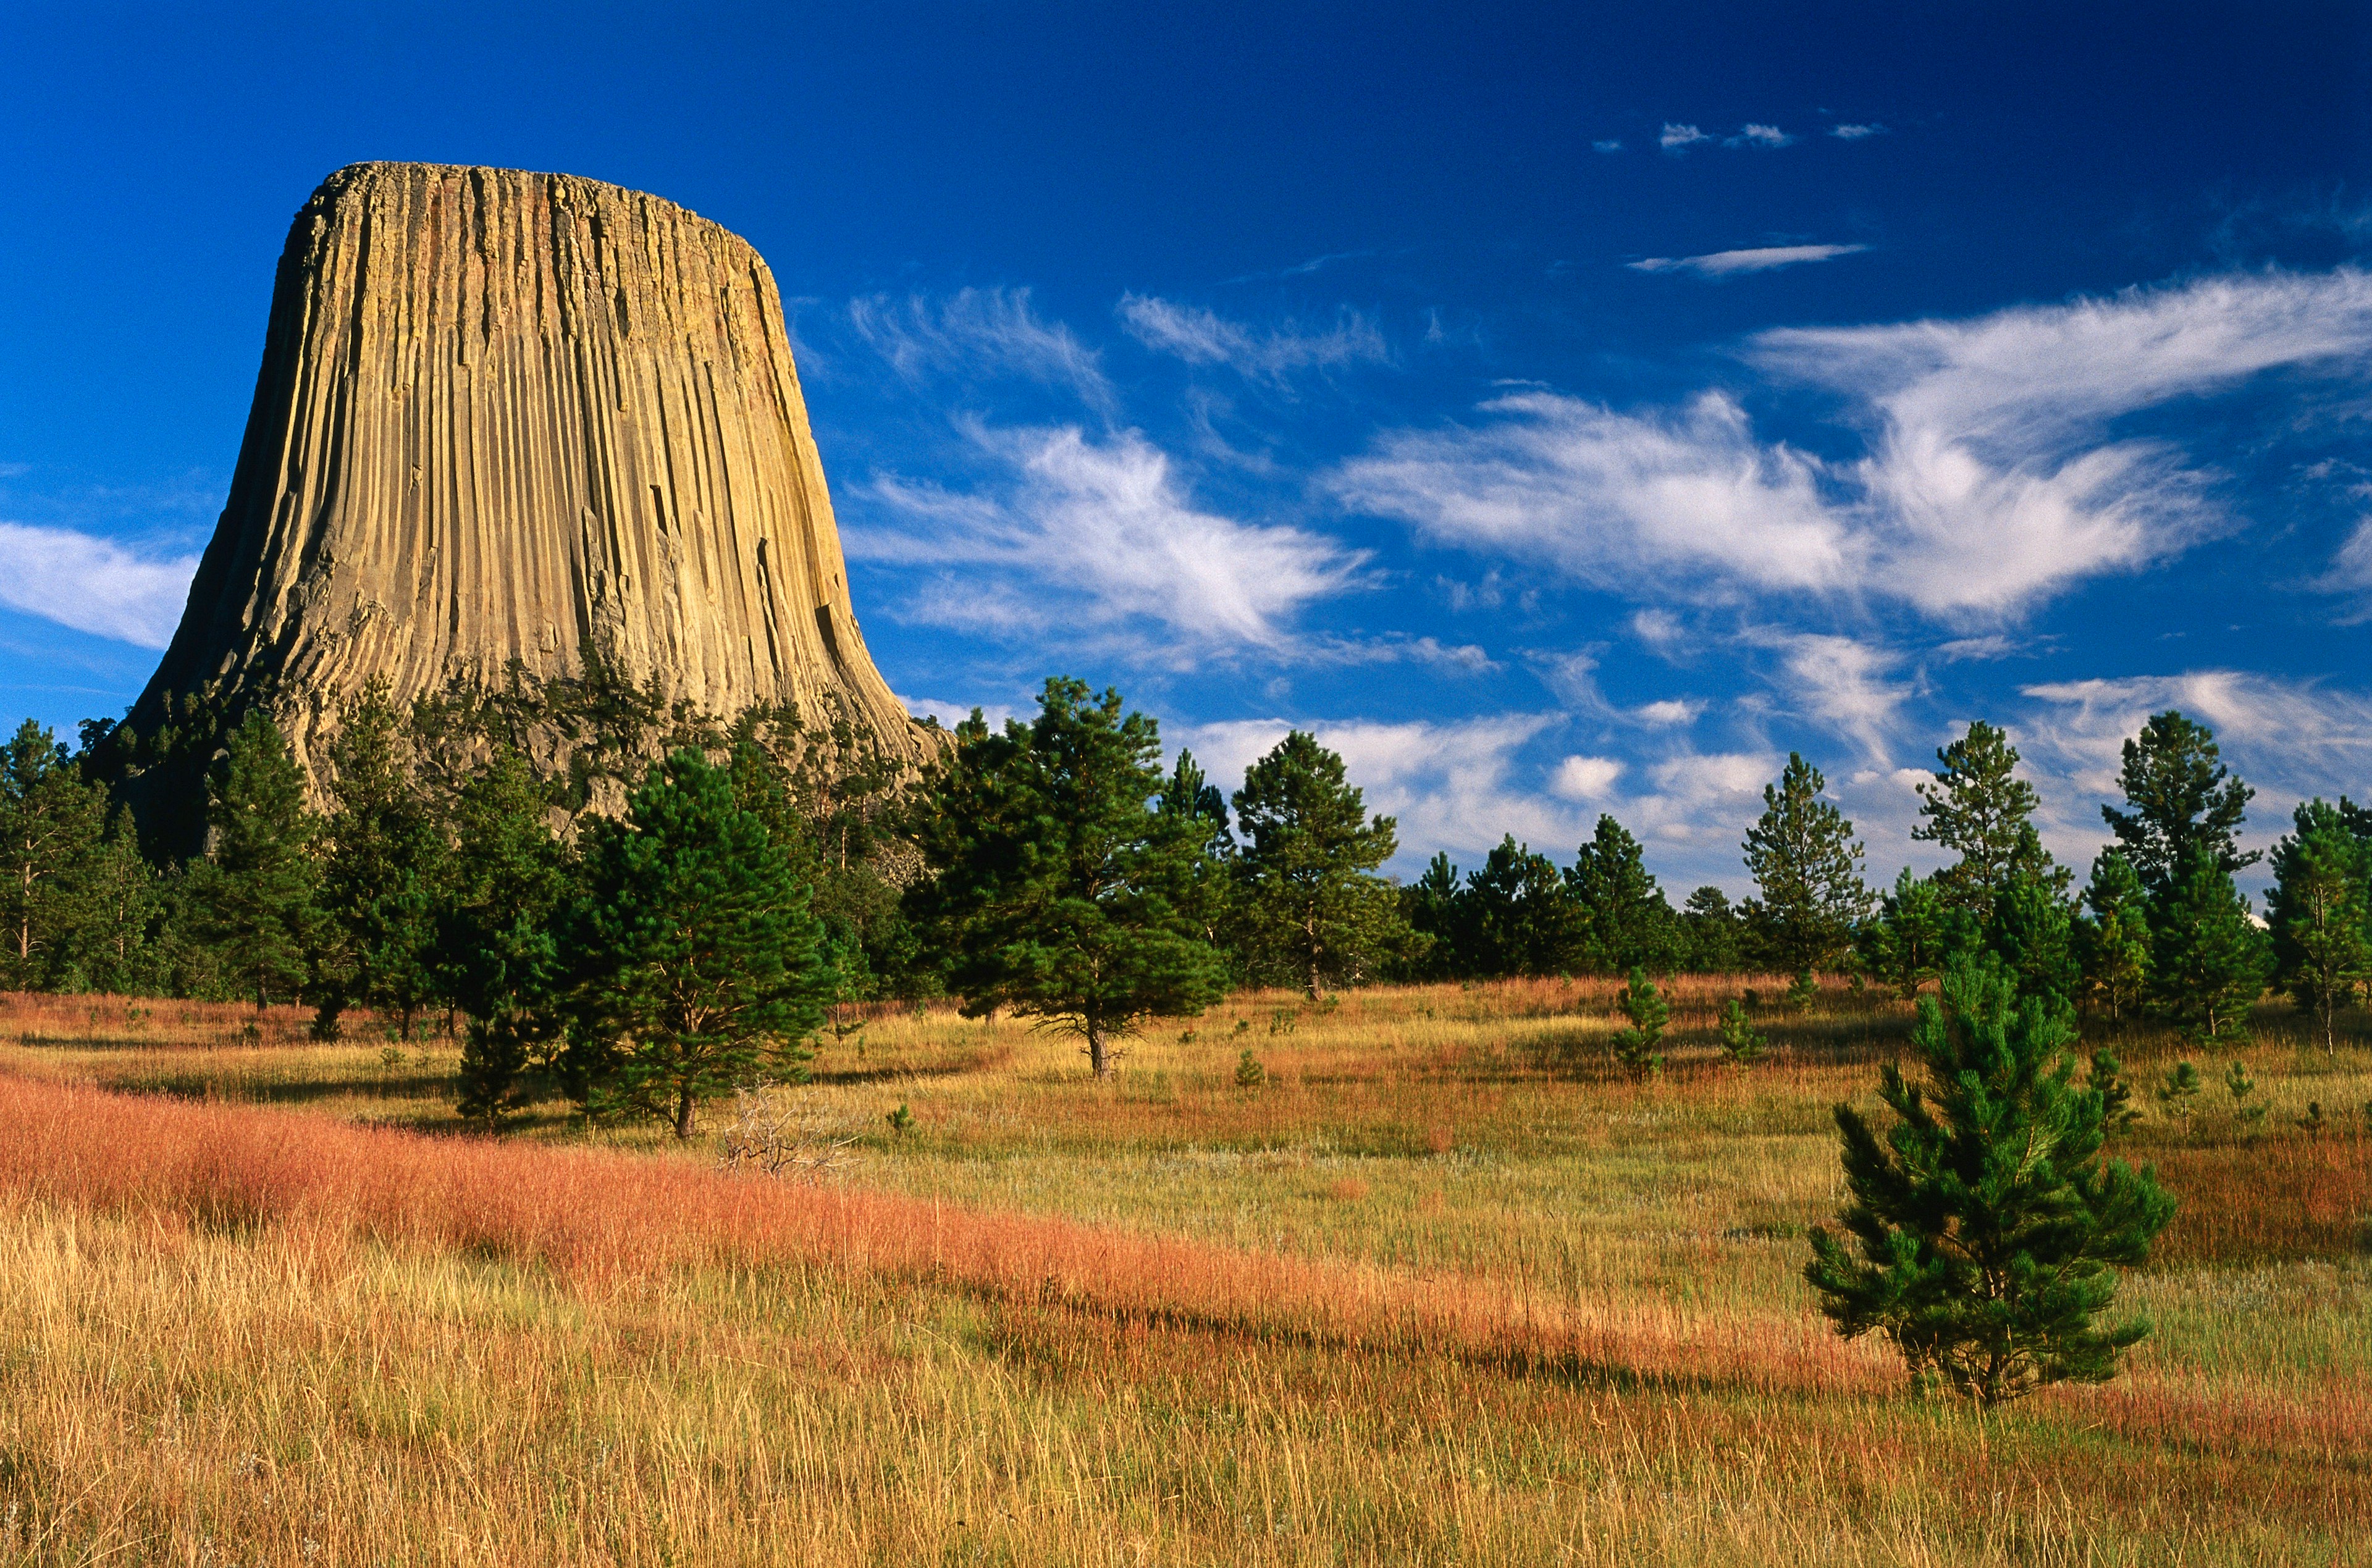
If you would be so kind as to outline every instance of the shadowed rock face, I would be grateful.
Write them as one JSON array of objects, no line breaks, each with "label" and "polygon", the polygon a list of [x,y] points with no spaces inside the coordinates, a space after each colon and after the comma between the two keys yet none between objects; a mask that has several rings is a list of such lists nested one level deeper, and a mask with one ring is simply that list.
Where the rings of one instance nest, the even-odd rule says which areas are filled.
[{"label": "shadowed rock face", "polygon": [[835,524],[770,270],[750,245],[717,225],[656,197],[575,177],[478,168],[366,162],[331,174],[296,216],[278,268],[262,368],[226,511],[203,556],[181,625],[126,728],[161,714],[167,694],[212,692],[220,712],[268,701],[303,756],[318,749],[343,698],[383,675],[400,702],[465,671],[496,676],[514,658],[539,676],[572,675],[588,656],[722,714],[761,701],[794,703],[810,719],[841,714],[909,758],[934,748],[875,671],[854,618]]}]

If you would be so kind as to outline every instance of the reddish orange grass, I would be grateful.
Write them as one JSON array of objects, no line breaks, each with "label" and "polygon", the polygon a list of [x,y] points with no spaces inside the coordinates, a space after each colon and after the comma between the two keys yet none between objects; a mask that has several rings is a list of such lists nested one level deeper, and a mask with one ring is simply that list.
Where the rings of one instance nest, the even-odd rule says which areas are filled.
[{"label": "reddish orange grass", "polygon": [[1716,1381],[1750,1388],[1876,1388],[1888,1380],[1884,1359],[1839,1342],[1808,1320],[1711,1318],[1654,1305],[1587,1308],[1487,1282],[1355,1268],[1038,1216],[971,1210],[907,1196],[766,1180],[610,1151],[419,1136],[248,1106],[186,1103],[19,1078],[0,1078],[0,1187],[50,1202],[232,1225],[285,1223],[346,1230],[390,1244],[475,1252],[547,1266],[584,1285],[615,1290],[672,1267],[811,1264],[936,1280],[1005,1299],[1041,1301],[1128,1318],[1353,1348],[1417,1347],[1516,1366],[1620,1369],[1634,1376]]}]

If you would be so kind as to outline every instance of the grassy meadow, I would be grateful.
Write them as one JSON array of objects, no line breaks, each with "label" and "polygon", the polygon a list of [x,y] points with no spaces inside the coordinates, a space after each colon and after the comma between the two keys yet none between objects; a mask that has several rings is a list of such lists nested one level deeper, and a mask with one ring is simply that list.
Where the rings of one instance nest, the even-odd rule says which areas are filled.
[{"label": "grassy meadow", "polygon": [[[1875,1064],[1902,1048],[1908,1005],[1832,986],[1806,1017],[1762,1009],[1772,1053],[1746,1071],[1715,1059],[1714,1011],[1762,981],[1676,981],[1668,1069],[1634,1084],[1607,1062],[1613,984],[1559,981],[1360,991],[1320,1004],[1259,993],[1135,1040],[1113,1082],[1095,1083],[1072,1040],[946,1009],[877,1009],[773,1103],[812,1161],[795,1180],[717,1168],[718,1106],[689,1146],[651,1129],[586,1129],[553,1101],[499,1141],[463,1132],[448,1108],[458,1046],[435,1032],[403,1043],[366,1018],[321,1045],[295,1013],[159,1001],[11,995],[0,1007],[0,1562],[319,1563],[2344,1562],[2372,1558],[2372,1043],[2360,1020],[2330,1057],[2301,1016],[2267,1003],[2244,1052],[2264,1115],[2238,1115],[2214,1057],[2193,1115],[2149,1114],[2119,1152],[2155,1165],[2184,1206],[2126,1295],[2157,1327],[2115,1384],[2054,1390],[1992,1415],[1912,1395],[1883,1349],[1828,1334],[1799,1277],[1806,1230],[1839,1201],[1831,1103],[1874,1100]],[[2180,1055],[2173,1040],[2145,1031],[2109,1040],[2146,1086]],[[1247,1048],[1266,1081],[1237,1083]]]}]

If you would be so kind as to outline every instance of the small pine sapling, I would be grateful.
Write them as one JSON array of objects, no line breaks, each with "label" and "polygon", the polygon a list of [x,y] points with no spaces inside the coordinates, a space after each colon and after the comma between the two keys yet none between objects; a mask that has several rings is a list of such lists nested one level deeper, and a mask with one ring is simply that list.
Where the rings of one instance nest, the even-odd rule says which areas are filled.
[{"label": "small pine sapling", "polygon": [[1813,972],[1808,970],[1799,971],[1783,998],[1783,1005],[1800,1014],[1808,1014],[1818,995],[1819,987]]},{"label": "small pine sapling", "polygon": [[1617,1060],[1633,1076],[1645,1077],[1659,1070],[1664,1059],[1657,1049],[1669,1022],[1669,1007],[1644,969],[1634,968],[1627,985],[1618,995],[1618,1004],[1632,1026],[1615,1035],[1611,1046]]},{"label": "small pine sapling", "polygon": [[2186,1119],[2193,1113],[2203,1083],[2194,1065],[2186,1061],[2179,1063],[2165,1074],[2155,1094],[2166,1115],[2178,1119]]},{"label": "small pine sapling", "polygon": [[901,1137],[914,1125],[914,1119],[908,1106],[902,1102],[887,1115],[885,1119],[894,1136]]},{"label": "small pine sapling", "polygon": [[2128,1132],[2140,1117],[2139,1109],[2134,1105],[2131,1086],[2122,1075],[2122,1063],[2112,1051],[2101,1048],[2091,1054],[2087,1086],[2102,1097],[2102,1125],[2106,1136],[2114,1137]]},{"label": "small pine sapling", "polygon": [[2228,1063],[2223,1081],[2233,1101],[2235,1117],[2245,1123],[2252,1124],[2262,1121],[2267,1113],[2267,1106],[2259,1102],[2253,1102],[2251,1098],[2255,1088],[2254,1081],[2241,1062],[2235,1060]]},{"label": "small pine sapling", "polygon": [[2309,1101],[2306,1116],[2296,1119],[2296,1124],[2311,1137],[2319,1137],[2329,1125],[2324,1110],[2319,1100]]},{"label": "small pine sapling", "polygon": [[1750,1066],[1762,1056],[1765,1044],[1764,1037],[1752,1028],[1746,1007],[1741,1001],[1732,998],[1720,1016],[1718,1026],[1724,1059],[1728,1064],[1741,1068]]},{"label": "small pine sapling", "polygon": [[1238,1087],[1248,1090],[1260,1088],[1266,1081],[1267,1074],[1263,1065],[1256,1057],[1251,1050],[1247,1048],[1241,1053],[1234,1074],[1235,1081]]}]

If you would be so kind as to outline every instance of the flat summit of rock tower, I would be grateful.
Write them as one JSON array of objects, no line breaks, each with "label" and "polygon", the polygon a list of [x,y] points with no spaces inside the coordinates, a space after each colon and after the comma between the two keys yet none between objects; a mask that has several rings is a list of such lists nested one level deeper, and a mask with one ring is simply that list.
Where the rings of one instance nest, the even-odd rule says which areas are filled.
[{"label": "flat summit of rock tower", "polygon": [[399,702],[467,674],[497,677],[514,662],[540,677],[570,676],[590,660],[721,714],[761,702],[794,703],[808,718],[846,718],[898,755],[920,759],[936,744],[905,713],[873,666],[854,617],[837,530],[771,272],[749,242],[662,198],[568,175],[405,163],[360,163],[331,174],[296,215],[277,270],[262,366],[227,505],[195,578],[182,622],[129,722],[162,715],[169,694],[201,694],[220,713],[267,701],[305,756],[343,697],[384,676]]}]

